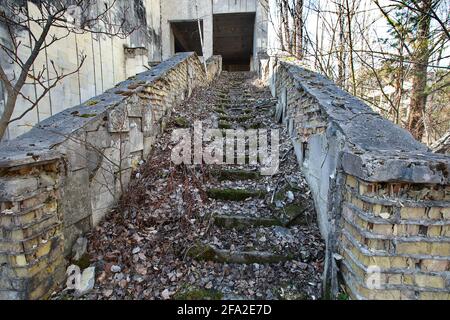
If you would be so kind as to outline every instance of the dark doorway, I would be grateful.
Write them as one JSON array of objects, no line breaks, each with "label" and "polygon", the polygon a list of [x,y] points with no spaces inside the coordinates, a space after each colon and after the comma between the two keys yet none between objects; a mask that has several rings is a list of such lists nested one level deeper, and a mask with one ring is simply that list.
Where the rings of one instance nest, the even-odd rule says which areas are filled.
[{"label": "dark doorway", "polygon": [[249,71],[250,67],[251,57],[253,53],[254,25],[255,25],[255,13],[235,13],[231,14],[220,14],[214,15],[213,37],[214,45],[214,55],[221,55],[223,59],[223,69],[229,71]]},{"label": "dark doorway", "polygon": [[[171,22],[171,27],[174,37],[174,45],[175,53],[182,52],[196,52],[199,57],[203,55],[202,51],[200,35],[199,30],[198,21],[183,21],[179,22]],[[203,21],[200,22],[202,33],[203,35]]]}]

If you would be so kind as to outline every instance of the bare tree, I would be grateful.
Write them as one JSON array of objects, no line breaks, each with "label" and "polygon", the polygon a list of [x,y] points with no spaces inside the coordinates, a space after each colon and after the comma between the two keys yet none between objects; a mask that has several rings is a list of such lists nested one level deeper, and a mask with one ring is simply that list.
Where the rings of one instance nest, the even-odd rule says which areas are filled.
[{"label": "bare tree", "polygon": [[[304,21],[303,14],[304,0],[276,0],[271,3],[264,0],[259,0],[259,4],[268,14],[269,23],[271,23],[278,39],[281,50],[299,59],[303,59],[304,45]],[[276,12],[276,17],[272,16],[271,4],[273,5]]]},{"label": "bare tree", "polygon": [[[36,0],[31,2],[22,0],[2,0],[0,4],[0,24],[6,29],[9,39],[9,44],[0,43],[0,52],[7,58],[0,61],[0,78],[3,83],[6,94],[6,101],[3,113],[0,118],[0,138],[3,137],[9,124],[22,118],[29,112],[34,109],[45,96],[65,78],[78,72],[86,59],[85,54],[78,58],[79,62],[76,69],[65,72],[51,61],[49,67],[44,66],[36,70],[35,62],[40,54],[60,41],[72,34],[95,33],[115,37],[125,38],[138,28],[128,23],[126,17],[129,8],[121,4],[116,0],[103,1],[83,0]],[[19,96],[31,105],[17,117],[12,118]],[[40,89],[40,93],[33,98],[26,95],[22,92],[24,86],[31,83],[36,84]],[[8,67],[13,69],[12,75],[7,73]],[[50,78],[48,67],[54,75]],[[24,58],[23,52],[30,52]]]}]

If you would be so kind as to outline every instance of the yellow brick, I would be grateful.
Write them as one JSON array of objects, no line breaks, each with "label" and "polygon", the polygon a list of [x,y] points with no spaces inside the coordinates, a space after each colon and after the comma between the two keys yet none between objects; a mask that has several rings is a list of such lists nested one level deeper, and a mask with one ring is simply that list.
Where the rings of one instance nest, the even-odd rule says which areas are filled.
[{"label": "yellow brick", "polygon": [[444,219],[450,220],[450,208],[448,207],[446,208],[441,208],[441,213]]},{"label": "yellow brick", "polygon": [[36,255],[38,258],[48,254],[50,251],[52,243],[50,242],[48,242],[46,243],[38,249]]},{"label": "yellow brick", "polygon": [[431,255],[441,256],[445,257],[449,257],[450,255],[450,243],[433,243],[431,247]]},{"label": "yellow brick", "polygon": [[355,217],[355,221],[358,226],[363,229],[367,229],[368,227],[368,223],[367,221],[360,218],[356,216]]},{"label": "yellow brick", "polygon": [[404,285],[411,285],[411,286],[415,284],[415,279],[413,275],[412,275],[407,274],[402,276],[402,281]]},{"label": "yellow brick", "polygon": [[378,224],[374,224],[372,229],[375,234],[388,235],[392,235],[393,233],[393,225],[386,225]]},{"label": "yellow brick", "polygon": [[423,259],[420,264],[423,271],[443,272],[448,270],[450,264],[448,260],[441,260]]},{"label": "yellow brick", "polygon": [[355,197],[352,197],[351,201],[353,205],[354,205],[358,208],[362,210],[363,210],[364,206],[364,202],[359,199]]},{"label": "yellow brick", "polygon": [[400,225],[395,225],[394,228],[394,235],[403,236],[413,236],[418,235],[419,231],[419,226],[417,225],[410,225],[402,224]]},{"label": "yellow brick", "polygon": [[415,270],[417,266],[418,263],[420,263],[420,260],[412,258],[406,258],[407,268],[408,269],[413,269]]},{"label": "yellow brick", "polygon": [[429,226],[427,231],[427,235],[430,237],[439,237],[441,235],[442,227],[440,226]]},{"label": "yellow brick", "polygon": [[360,180],[359,185],[359,194],[363,195],[368,194],[372,194],[374,193],[376,189],[374,184],[362,182]]},{"label": "yellow brick", "polygon": [[415,292],[413,291],[401,291],[401,295],[400,300],[414,300],[416,299]]},{"label": "yellow brick", "polygon": [[434,220],[438,220],[443,219],[442,208],[434,207],[429,207],[431,208],[427,208],[428,218]]},{"label": "yellow brick", "polygon": [[421,292],[419,296],[419,299],[422,300],[450,300],[450,295],[449,293],[441,292]]},{"label": "yellow brick", "polygon": [[348,175],[347,174],[346,180],[346,184],[351,187],[356,189],[358,187],[358,183],[357,179],[352,176]]},{"label": "yellow brick", "polygon": [[382,212],[383,206],[379,204],[374,204],[373,209],[373,213],[377,215],[378,215]]},{"label": "yellow brick", "polygon": [[370,290],[368,297],[371,300],[400,300],[401,294],[399,290]]},{"label": "yellow brick", "polygon": [[397,253],[400,254],[429,254],[431,249],[431,245],[430,243],[422,242],[409,242],[405,243],[398,243],[397,246]]},{"label": "yellow brick", "polygon": [[446,237],[450,237],[450,225],[444,225],[446,226],[442,226],[441,236]]},{"label": "yellow brick", "polygon": [[344,224],[345,229],[359,242],[361,243],[362,241],[363,240],[361,235],[358,230],[351,225],[346,222]]},{"label": "yellow brick", "polygon": [[400,274],[390,274],[392,275],[387,275],[387,280],[386,278],[388,284],[398,285],[402,284],[402,275]]},{"label": "yellow brick", "polygon": [[417,286],[424,288],[445,288],[445,282],[443,278],[438,276],[433,276],[421,274],[417,274],[415,277],[415,281]]},{"label": "yellow brick", "polygon": [[425,218],[425,208],[410,208],[404,207],[400,209],[400,215],[402,219],[416,219],[416,220]]},{"label": "yellow brick", "polygon": [[26,256],[24,255],[18,255],[20,256],[15,256],[15,261],[17,266],[22,267],[27,265],[27,263]]},{"label": "yellow brick", "polygon": [[24,238],[23,230],[19,229],[20,230],[15,230],[11,231],[11,239],[14,240],[23,240]]},{"label": "yellow brick", "polygon": [[403,257],[389,257],[390,264],[392,268],[408,268],[409,266],[407,260],[408,262],[408,259]]},{"label": "yellow brick", "polygon": [[390,244],[388,240],[373,239],[369,239],[367,243],[367,247],[370,249],[379,250],[385,250],[385,251],[389,250]]}]

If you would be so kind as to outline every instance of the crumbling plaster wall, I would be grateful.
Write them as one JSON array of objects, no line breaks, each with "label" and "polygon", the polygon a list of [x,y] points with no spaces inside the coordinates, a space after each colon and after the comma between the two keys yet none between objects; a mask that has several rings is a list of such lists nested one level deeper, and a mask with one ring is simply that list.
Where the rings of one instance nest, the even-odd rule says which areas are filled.
[{"label": "crumbling plaster wall", "polygon": [[406,131],[380,116],[359,100],[340,89],[331,81],[320,75],[299,67],[293,59],[272,57],[268,63],[268,77],[273,93],[279,100],[276,112],[277,119],[286,124],[291,135],[299,163],[307,179],[313,193],[320,228],[327,244],[327,252],[324,279],[327,296],[337,294],[337,272],[342,275],[351,299],[450,299],[450,157],[431,153],[428,148],[417,141]]},{"label": "crumbling plaster wall", "polygon": [[189,97],[195,87],[207,84],[221,72],[220,57],[212,57],[206,65],[211,74],[205,73],[204,66],[194,53],[181,53],[145,72],[136,75],[84,103],[61,112],[43,121],[29,132],[13,140],[0,144],[0,299],[44,299],[64,276],[65,268],[64,258],[69,254],[73,243],[80,235],[88,231],[101,220],[115,203],[130,180],[133,169],[139,165],[140,161],[147,158],[157,137],[164,129],[174,106]]},{"label": "crumbling plaster wall", "polygon": [[[149,61],[161,61],[160,10],[160,0],[136,0],[130,1],[120,0],[116,4],[128,6],[130,23],[136,22],[141,28],[124,39],[117,37],[110,37],[100,34],[71,34],[50,47],[39,55],[34,64],[37,73],[45,65],[49,73],[45,77],[55,77],[50,61],[54,61],[57,68],[67,73],[75,71],[80,64],[80,56],[85,53],[86,59],[79,72],[66,78],[48,93],[35,109],[28,113],[20,120],[10,125],[4,139],[12,139],[28,131],[36,124],[62,111],[69,106],[75,105],[103,92],[129,76],[144,71]],[[37,83],[25,85],[22,91],[25,96],[29,96],[33,99],[43,91]],[[29,35],[25,32],[21,32],[22,46],[19,54],[23,60],[29,56],[29,51],[26,47],[29,43]],[[21,97],[19,97],[13,119],[30,107],[30,103]],[[0,25],[0,41],[7,46],[10,41],[8,34],[4,28]],[[49,33],[61,38],[65,35],[65,31],[57,28],[52,28]],[[33,3],[29,2],[29,9],[31,14],[37,14],[37,10]],[[20,69],[8,68],[8,73],[13,79],[13,73],[17,73]],[[138,54],[127,52],[125,48],[138,48]],[[38,35],[40,29],[32,24],[33,31]],[[4,94],[0,98],[0,106],[6,98]],[[1,64],[8,67],[7,63]]]}]

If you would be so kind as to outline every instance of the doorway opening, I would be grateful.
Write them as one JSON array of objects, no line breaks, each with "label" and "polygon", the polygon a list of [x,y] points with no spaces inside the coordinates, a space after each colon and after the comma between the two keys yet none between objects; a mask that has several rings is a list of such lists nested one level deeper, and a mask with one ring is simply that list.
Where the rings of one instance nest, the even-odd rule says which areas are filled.
[{"label": "doorway opening", "polygon": [[227,71],[250,71],[250,65],[253,53],[254,30],[255,24],[255,13],[233,13],[231,14],[215,14],[213,18],[213,50],[215,55],[221,55],[223,60],[223,69]]},{"label": "doorway opening", "polygon": [[[197,19],[194,21],[187,21],[171,22],[171,29],[173,34],[174,40],[174,49],[175,53],[182,52],[196,52],[198,56],[203,56],[199,28]],[[203,36],[203,21],[200,21],[200,27]]]}]

